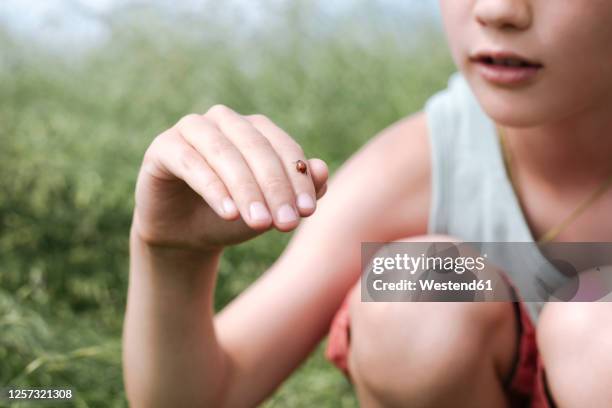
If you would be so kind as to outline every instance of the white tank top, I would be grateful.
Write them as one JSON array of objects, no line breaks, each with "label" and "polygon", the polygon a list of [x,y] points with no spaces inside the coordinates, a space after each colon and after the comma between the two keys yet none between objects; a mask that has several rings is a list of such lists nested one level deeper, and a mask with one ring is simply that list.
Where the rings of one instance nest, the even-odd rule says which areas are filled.
[{"label": "white tank top", "polygon": [[[450,76],[447,88],[433,95],[425,105],[432,156],[432,194],[428,230],[431,234],[447,234],[468,242],[535,242],[504,166],[502,153],[494,122],[482,109],[467,82],[459,71]],[[536,249],[530,257],[510,258],[511,254],[498,254],[498,258],[522,297],[529,299],[537,299],[538,280],[547,284],[551,287],[563,284],[565,277]],[[531,316],[536,321],[544,302],[534,301],[525,303]]]}]

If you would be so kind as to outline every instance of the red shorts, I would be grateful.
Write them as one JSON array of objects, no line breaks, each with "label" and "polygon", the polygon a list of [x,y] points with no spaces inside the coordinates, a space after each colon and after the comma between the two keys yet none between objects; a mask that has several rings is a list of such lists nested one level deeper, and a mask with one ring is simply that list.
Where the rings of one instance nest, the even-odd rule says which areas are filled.
[{"label": "red shorts", "polygon": [[[543,365],[536,345],[535,328],[522,302],[514,302],[519,332],[519,352],[510,379],[505,386],[512,407],[550,408],[554,405],[551,401],[547,390],[545,386]],[[334,318],[331,325],[325,356],[341,370],[350,379],[347,362],[350,339],[349,297],[347,296]]]}]

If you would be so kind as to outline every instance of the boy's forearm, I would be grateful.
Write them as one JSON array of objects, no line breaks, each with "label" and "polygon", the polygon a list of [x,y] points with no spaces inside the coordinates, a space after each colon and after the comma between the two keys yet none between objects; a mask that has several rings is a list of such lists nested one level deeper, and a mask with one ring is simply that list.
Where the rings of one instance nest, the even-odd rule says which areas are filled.
[{"label": "boy's forearm", "polygon": [[132,231],[130,239],[130,278],[126,316],[124,327],[124,374],[128,396],[132,405],[136,407],[199,406],[216,406],[223,394],[226,382],[227,366],[223,352],[217,343],[213,323],[213,296],[220,252],[206,253],[175,249],[154,248],[147,245]]}]

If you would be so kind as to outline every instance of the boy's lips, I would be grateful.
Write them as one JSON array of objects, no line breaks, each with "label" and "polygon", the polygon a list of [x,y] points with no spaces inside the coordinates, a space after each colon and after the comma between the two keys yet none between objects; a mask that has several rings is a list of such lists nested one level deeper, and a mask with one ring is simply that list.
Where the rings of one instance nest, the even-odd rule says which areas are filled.
[{"label": "boy's lips", "polygon": [[486,81],[501,85],[521,85],[533,79],[543,67],[543,64],[538,61],[531,59],[510,51],[493,51],[483,50],[470,55],[470,61],[476,64],[479,72]]}]

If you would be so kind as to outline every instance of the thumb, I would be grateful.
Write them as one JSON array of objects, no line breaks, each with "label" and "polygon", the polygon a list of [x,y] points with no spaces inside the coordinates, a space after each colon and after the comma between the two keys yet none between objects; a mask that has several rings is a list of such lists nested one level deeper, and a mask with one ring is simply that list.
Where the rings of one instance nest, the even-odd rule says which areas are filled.
[{"label": "thumb", "polygon": [[308,166],[310,170],[314,186],[318,196],[319,191],[325,186],[328,180],[329,170],[328,172],[328,167],[324,161],[320,159],[314,158],[308,160]]}]

